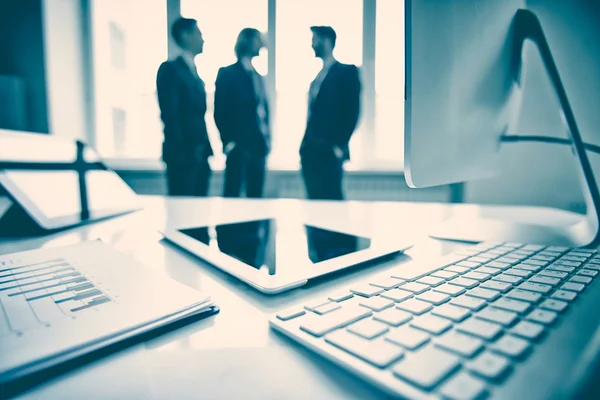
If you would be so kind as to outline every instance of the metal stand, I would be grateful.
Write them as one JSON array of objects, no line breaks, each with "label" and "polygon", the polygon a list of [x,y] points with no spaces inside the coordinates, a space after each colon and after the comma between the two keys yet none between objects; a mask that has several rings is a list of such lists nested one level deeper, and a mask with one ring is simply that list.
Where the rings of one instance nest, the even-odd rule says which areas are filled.
[{"label": "metal stand", "polygon": [[493,241],[513,241],[538,244],[559,245],[594,248],[600,245],[599,223],[600,219],[600,193],[580,133],[557,68],[539,20],[535,14],[528,10],[522,9],[517,11],[513,21],[513,25],[516,43],[513,65],[516,83],[520,84],[520,77],[522,62],[522,52],[525,41],[530,40],[536,45],[558,98],[571,139],[572,150],[581,167],[581,176],[583,183],[587,209],[585,219],[573,225],[561,227],[505,222],[498,220],[485,219],[468,221],[462,220],[448,221],[434,232],[430,233],[430,237],[468,242]]}]

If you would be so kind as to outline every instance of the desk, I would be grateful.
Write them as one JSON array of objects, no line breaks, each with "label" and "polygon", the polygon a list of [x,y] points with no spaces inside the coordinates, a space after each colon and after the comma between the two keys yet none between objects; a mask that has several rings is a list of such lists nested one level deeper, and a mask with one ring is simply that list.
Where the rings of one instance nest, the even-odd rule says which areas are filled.
[{"label": "desk", "polygon": [[[338,285],[346,285],[393,268],[398,268],[413,258],[421,260],[438,257],[459,248],[460,244],[437,241],[427,237],[428,230],[436,224],[452,216],[492,216],[525,221],[545,217],[559,223],[572,223],[578,216],[563,211],[526,207],[484,207],[462,204],[405,203],[317,202],[290,200],[205,199],[152,197],[141,197],[146,209],[125,216],[39,238],[20,240],[0,241],[0,254],[43,247],[67,245],[99,238],[170,278],[210,294],[221,308],[220,314],[123,351],[71,372],[41,386],[20,397],[28,399],[132,399],[241,398],[272,399],[372,399],[384,396],[381,392],[286,338],[270,330],[267,315],[297,303],[332,293]],[[171,218],[185,218],[190,224],[212,222],[229,222],[241,219],[264,218],[288,213],[305,216],[307,221],[355,234],[387,233],[417,246],[394,260],[353,272],[339,278],[274,296],[264,295],[164,241],[157,231]]]}]

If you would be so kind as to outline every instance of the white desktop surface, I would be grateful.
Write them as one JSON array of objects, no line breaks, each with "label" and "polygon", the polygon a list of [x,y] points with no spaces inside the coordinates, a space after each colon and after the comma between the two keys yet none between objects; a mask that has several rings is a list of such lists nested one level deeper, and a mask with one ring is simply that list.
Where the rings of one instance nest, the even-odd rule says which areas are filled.
[{"label": "white desktop surface", "polygon": [[[39,238],[14,240],[0,239],[0,255],[41,247],[66,245],[99,238],[171,278],[211,295],[222,310],[219,314],[97,361],[50,381],[19,397],[29,399],[188,399],[195,398],[218,399],[234,398],[271,399],[348,399],[383,398],[384,394],[288,339],[270,330],[268,323],[269,314],[315,297],[331,294],[338,286],[360,281],[366,277],[399,267],[413,258],[420,261],[441,256],[463,246],[457,243],[437,241],[427,237],[427,233],[433,226],[450,217],[463,216],[468,219],[478,216],[499,217],[527,222],[542,218],[553,224],[573,223],[578,217],[571,213],[543,208],[436,204],[432,203],[372,202],[314,202],[295,200],[257,200],[212,198],[202,199],[143,196],[144,211]],[[382,264],[355,271],[337,278],[274,296],[264,295],[223,272],[206,264],[163,240],[158,231],[170,219],[185,220],[188,225],[271,217],[284,214],[298,216],[327,227],[357,234],[369,235],[375,232],[383,232],[416,245],[407,254]]]}]

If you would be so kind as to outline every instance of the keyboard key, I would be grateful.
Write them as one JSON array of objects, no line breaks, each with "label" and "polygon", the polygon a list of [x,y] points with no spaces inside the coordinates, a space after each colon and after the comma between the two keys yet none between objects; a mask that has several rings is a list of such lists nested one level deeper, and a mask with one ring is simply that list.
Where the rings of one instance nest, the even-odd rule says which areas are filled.
[{"label": "keyboard key", "polygon": [[381,311],[394,305],[394,301],[380,297],[370,297],[372,298],[362,299],[359,301],[359,305],[370,309],[374,311]]},{"label": "keyboard key", "polygon": [[458,276],[458,274],[454,272],[447,271],[441,270],[442,271],[437,271],[430,276],[432,276],[449,280],[450,279],[452,279]]},{"label": "keyboard key", "polygon": [[516,268],[512,268],[505,271],[504,274],[508,275],[519,276],[517,277],[527,278],[531,276],[532,272],[525,270]]},{"label": "keyboard key", "polygon": [[557,252],[562,254],[570,250],[570,248],[565,246],[550,246],[545,249],[548,251],[552,251]]},{"label": "keyboard key", "polygon": [[582,257],[586,259],[590,258],[594,253],[590,251],[572,250],[574,251],[570,251],[569,254],[571,256]]},{"label": "keyboard key", "polygon": [[520,259],[506,256],[499,258],[496,260],[494,261],[505,263],[512,265],[514,265],[520,262]]},{"label": "keyboard key", "polygon": [[533,266],[544,267],[549,264],[549,261],[547,260],[531,259],[527,259],[522,262],[522,264],[528,264]]},{"label": "keyboard key", "polygon": [[542,295],[538,293],[523,290],[519,289],[514,289],[507,294],[506,293],[506,297],[509,298],[526,301],[532,303],[536,303],[541,299]]},{"label": "keyboard key", "polygon": [[422,283],[413,282],[409,282],[404,285],[403,284],[402,290],[408,291],[415,294],[420,294],[430,289],[428,285],[420,284]]},{"label": "keyboard key", "polygon": [[536,272],[542,269],[540,266],[531,265],[522,263],[514,266],[514,268],[519,269],[520,269],[532,272]]},{"label": "keyboard key", "polygon": [[403,356],[404,352],[401,348],[387,341],[380,339],[371,341],[363,339],[344,330],[339,330],[328,335],[324,338],[328,343],[332,344],[380,368],[386,367]]},{"label": "keyboard key", "polygon": [[397,327],[407,322],[413,318],[412,314],[406,312],[395,308],[391,308],[393,309],[388,309],[374,315],[374,319],[392,326]]},{"label": "keyboard key", "polygon": [[512,285],[504,282],[502,282],[491,280],[486,281],[480,284],[479,288],[481,288],[499,291],[503,293],[508,292],[511,288],[512,290]]},{"label": "keyboard key", "polygon": [[456,278],[449,282],[449,283],[457,286],[464,287],[469,289],[473,288],[479,284],[479,282],[475,280],[462,278],[463,277],[458,277],[460,278]]},{"label": "keyboard key", "polygon": [[450,303],[461,307],[467,308],[471,310],[477,311],[484,307],[486,303],[484,300],[472,297],[466,296],[461,296],[451,300]]},{"label": "keyboard key", "polygon": [[555,299],[566,301],[571,301],[575,299],[577,295],[575,292],[560,290],[556,290],[550,297],[554,298]]},{"label": "keyboard key", "polygon": [[557,312],[562,312],[568,305],[568,303],[559,300],[551,299],[546,299],[539,307],[549,310]]},{"label": "keyboard key", "polygon": [[443,335],[435,341],[435,345],[448,351],[456,353],[459,355],[471,358],[483,348],[483,341],[477,338],[452,331]]},{"label": "keyboard key", "polygon": [[443,396],[453,400],[475,400],[485,398],[487,394],[487,390],[485,384],[480,380],[465,372],[461,372],[450,379],[440,388],[440,392]]},{"label": "keyboard key", "polygon": [[557,317],[557,313],[550,311],[543,310],[537,309],[527,315],[526,319],[535,322],[541,323],[547,325],[552,324]]},{"label": "keyboard key", "polygon": [[478,356],[473,360],[466,363],[466,367],[474,373],[484,378],[492,380],[499,380],[507,373],[511,366],[510,361],[505,357],[489,352],[484,352]]},{"label": "keyboard key", "polygon": [[471,314],[469,310],[461,307],[456,306],[449,304],[445,304],[441,306],[433,309],[432,314],[449,319],[453,321],[458,322],[462,321],[468,317]]},{"label": "keyboard key", "polygon": [[584,290],[586,285],[578,283],[569,282],[564,284],[561,287],[562,290],[566,290],[575,292],[579,292],[578,293]]},{"label": "keyboard key", "polygon": [[360,285],[355,288],[351,289],[352,293],[360,295],[364,297],[371,297],[379,294],[383,292],[384,290],[380,288],[366,284],[362,284],[364,285]]},{"label": "keyboard key", "polygon": [[506,326],[510,326],[517,320],[518,316],[516,313],[499,309],[497,308],[489,307],[482,310],[474,316],[477,318],[496,323]]},{"label": "keyboard key", "polygon": [[395,288],[404,284],[406,282],[403,280],[391,277],[380,277],[370,282],[370,285],[388,290],[391,289]]},{"label": "keyboard key", "polygon": [[562,279],[568,276],[568,273],[559,271],[551,270],[542,270],[538,275],[546,276],[556,278]]},{"label": "keyboard key", "polygon": [[598,271],[587,269],[583,268],[585,269],[578,270],[577,275],[581,275],[591,277],[593,278],[594,277],[598,274]]},{"label": "keyboard key", "polygon": [[409,292],[399,289],[393,289],[395,290],[388,291],[381,294],[380,297],[392,300],[396,302],[400,302],[410,298],[413,297],[413,294]]},{"label": "keyboard key", "polygon": [[349,326],[347,330],[352,333],[362,337],[366,339],[372,339],[385,333],[390,329],[386,324],[370,319],[363,319]]},{"label": "keyboard key", "polygon": [[287,321],[300,316],[304,315],[306,312],[303,308],[299,307],[294,307],[287,310],[285,310],[277,314],[277,318],[283,321]]},{"label": "keyboard key", "polygon": [[507,263],[500,262],[496,261],[494,261],[487,263],[486,266],[496,268],[503,270],[510,268],[511,264]]},{"label": "keyboard key", "polygon": [[496,258],[498,257],[493,255],[486,256],[485,253],[481,253],[483,254],[480,254],[475,257],[471,257],[468,261],[476,262],[481,263],[486,263],[491,261]]},{"label": "keyboard key", "polygon": [[347,291],[343,292],[339,292],[332,295],[328,297],[329,300],[335,302],[341,302],[349,299],[353,297],[354,296],[351,292]]},{"label": "keyboard key", "polygon": [[576,275],[569,279],[569,282],[579,283],[584,284],[588,284],[592,282],[592,278],[583,276],[578,276]]},{"label": "keyboard key", "polygon": [[526,282],[518,286],[519,289],[530,291],[543,294],[547,294],[552,288],[552,287],[548,285],[534,283]]},{"label": "keyboard key", "polygon": [[341,308],[340,304],[334,303],[328,303],[314,309],[313,311],[319,315],[323,315]]},{"label": "keyboard key", "polygon": [[529,342],[511,335],[505,335],[497,341],[488,347],[491,350],[509,357],[519,359],[529,350],[530,346]]},{"label": "keyboard key", "polygon": [[461,294],[465,292],[465,289],[461,287],[448,284],[444,284],[433,289],[436,292],[444,293],[449,295],[452,296],[456,296]]},{"label": "keyboard key", "polygon": [[524,280],[518,276],[502,274],[492,278],[492,280],[497,281],[508,283],[515,285],[520,283]]},{"label": "keyboard key", "polygon": [[313,301],[310,303],[304,306],[305,309],[311,311],[315,312],[315,308],[316,310],[317,308],[330,303],[331,302],[327,299],[318,299],[320,300]]},{"label": "keyboard key", "polygon": [[[599,270],[600,268],[600,264],[594,263],[590,263],[585,266],[585,268],[595,270]],[[573,269],[572,267],[571,269]]]},{"label": "keyboard key", "polygon": [[525,302],[509,298],[501,298],[490,305],[493,307],[498,308],[509,311],[515,312],[520,314],[524,313],[529,310],[530,306],[529,302]]},{"label": "keyboard key", "polygon": [[428,276],[421,278],[415,282],[435,287],[438,286],[444,283],[445,281],[444,279],[431,276]]},{"label": "keyboard key", "polygon": [[490,275],[494,275],[494,276],[499,274],[503,271],[497,268],[492,268],[485,266],[483,267],[478,268],[473,272],[489,274]]},{"label": "keyboard key", "polygon": [[402,379],[426,389],[430,389],[434,387],[443,379],[460,367],[460,362],[458,357],[436,348],[432,346],[428,346],[419,351],[408,355],[400,362],[395,365],[392,369],[393,374]]},{"label": "keyboard key", "polygon": [[414,350],[420,347],[426,343],[430,340],[430,335],[422,331],[411,327],[407,325],[401,327],[392,331],[386,336],[386,340],[387,340],[400,345],[410,350]]},{"label": "keyboard key", "polygon": [[444,303],[450,300],[449,296],[443,293],[439,292],[430,291],[422,294],[417,297],[417,299],[431,303],[435,305],[439,305]]},{"label": "keyboard key", "polygon": [[502,331],[502,327],[500,325],[493,323],[484,321],[480,319],[471,318],[463,322],[457,326],[457,331],[473,335],[488,340],[492,340],[496,338]]},{"label": "keyboard key", "polygon": [[354,322],[372,315],[371,311],[363,307],[353,306],[348,306],[323,316],[313,315],[309,318],[304,318],[300,327],[303,330],[315,336],[322,336],[332,331],[346,326]]},{"label": "keyboard key", "polygon": [[573,261],[581,263],[587,260],[587,257],[582,257],[570,255],[567,255],[563,257],[562,256],[561,261]]},{"label": "keyboard key", "polygon": [[490,279],[491,275],[489,274],[481,273],[473,271],[463,274],[463,278],[472,279],[478,281],[485,281],[489,279]]},{"label": "keyboard key", "polygon": [[481,263],[480,262],[468,261],[462,261],[456,264],[456,266],[458,266],[463,267],[469,269],[469,270],[477,267],[481,265]]},{"label": "keyboard key", "polygon": [[544,326],[539,324],[526,321],[521,321],[510,330],[511,333],[518,336],[528,339],[533,340],[537,339],[544,331]]},{"label": "keyboard key", "polygon": [[410,322],[410,326],[426,331],[433,334],[438,335],[446,331],[452,327],[452,323],[446,319],[432,315],[424,315],[414,319]]},{"label": "keyboard key", "polygon": [[576,269],[572,267],[566,267],[566,266],[551,264],[553,265],[548,266],[547,269],[560,271],[569,273],[574,271]]},{"label": "keyboard key", "polygon": [[468,268],[456,265],[454,265],[444,269],[444,271],[454,272],[455,273],[462,274],[466,273],[470,271],[470,268]]},{"label": "keyboard key", "polygon": [[471,290],[470,290],[465,294],[468,296],[475,297],[483,299],[490,301],[494,300],[500,297],[500,293],[494,290],[487,289],[483,288],[476,288]]},{"label": "keyboard key", "polygon": [[419,315],[424,313],[432,309],[432,307],[429,303],[415,299],[409,299],[399,303],[395,306],[399,309],[410,312],[414,314]]},{"label": "keyboard key", "polygon": [[556,263],[562,266],[569,267],[579,267],[582,263],[583,262],[575,261],[566,261],[561,259]]},{"label": "keyboard key", "polygon": [[540,275],[536,275],[531,278],[527,281],[531,282],[545,284],[553,286],[558,284],[561,280],[561,279],[546,276]]}]

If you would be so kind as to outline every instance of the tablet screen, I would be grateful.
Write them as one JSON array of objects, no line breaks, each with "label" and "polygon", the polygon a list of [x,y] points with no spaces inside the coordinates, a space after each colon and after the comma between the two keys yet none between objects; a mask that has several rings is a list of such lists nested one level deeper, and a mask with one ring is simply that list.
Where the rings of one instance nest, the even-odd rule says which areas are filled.
[{"label": "tablet screen", "polygon": [[267,270],[270,275],[301,265],[318,263],[367,249],[371,246],[371,240],[367,238],[329,230],[300,223],[296,221],[287,221],[283,219],[267,219],[227,224],[184,229],[178,231],[201,242],[213,249],[230,256],[253,268]]}]

